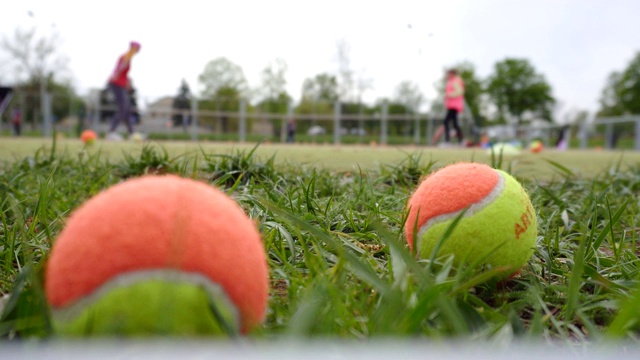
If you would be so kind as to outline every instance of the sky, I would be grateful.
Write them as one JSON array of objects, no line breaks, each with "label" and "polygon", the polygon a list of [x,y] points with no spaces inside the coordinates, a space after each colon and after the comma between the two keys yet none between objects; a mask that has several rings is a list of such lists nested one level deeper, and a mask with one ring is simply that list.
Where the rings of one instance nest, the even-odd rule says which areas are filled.
[{"label": "sky", "polygon": [[[126,51],[131,39],[142,43],[141,52],[134,58],[130,72],[143,105],[164,96],[175,95],[183,78],[195,93],[203,89],[197,80],[207,63],[215,58],[224,57],[241,66],[250,86],[259,87],[261,71],[278,57],[288,64],[287,89],[294,99],[299,99],[303,81],[320,73],[338,73],[337,42],[348,43],[350,66],[356,77],[371,82],[371,88],[364,92],[363,99],[368,102],[384,97],[393,97],[397,84],[407,80],[416,82],[429,102],[437,97],[434,85],[442,76],[443,70],[464,60],[475,64],[478,77],[485,78],[490,74],[495,63],[509,57],[527,58],[551,85],[556,99],[558,119],[578,110],[598,111],[600,95],[610,72],[623,70],[640,49],[640,32],[637,25],[640,0],[418,0],[414,1],[296,0],[172,1],[112,0],[106,1],[22,0],[4,2],[0,7],[0,37],[11,37],[16,28],[28,29],[35,26],[42,35],[56,31],[60,38],[60,52],[67,60],[67,76],[81,95],[90,89],[103,87],[119,55]],[[0,64],[0,81],[11,81],[15,72],[6,62]]]}]

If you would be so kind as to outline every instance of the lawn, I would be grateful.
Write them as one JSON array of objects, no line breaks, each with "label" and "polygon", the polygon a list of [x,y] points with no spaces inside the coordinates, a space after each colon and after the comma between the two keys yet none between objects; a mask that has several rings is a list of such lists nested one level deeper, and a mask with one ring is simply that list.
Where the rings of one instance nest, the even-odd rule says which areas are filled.
[{"label": "lawn", "polygon": [[[602,151],[547,151],[500,157],[478,149],[437,149],[433,148],[262,144],[252,153],[255,144],[239,145],[211,143],[99,143],[85,149],[79,141],[65,140],[54,144],[46,140],[1,139],[0,146],[1,171],[0,290],[4,310],[0,311],[0,336],[6,339],[53,337],[48,306],[44,300],[41,277],[48,252],[72,210],[92,196],[118,182],[148,173],[171,173],[200,180],[224,190],[240,204],[246,214],[258,224],[268,257],[271,290],[265,324],[247,336],[266,340],[283,336],[358,339],[385,336],[438,339],[487,339],[510,343],[519,339],[585,343],[608,339],[636,339],[640,322],[639,261],[636,223],[640,212],[637,195],[640,188],[640,154]],[[474,160],[514,173],[530,195],[538,218],[538,239],[533,257],[517,276],[503,283],[488,282],[480,269],[452,267],[450,259],[417,260],[407,249],[402,231],[406,200],[422,177],[448,163]]]},{"label": "lawn", "polygon": [[[266,143],[259,146],[255,153],[255,157],[265,161],[274,156],[274,165],[292,164],[296,166],[318,167],[334,171],[379,170],[381,166],[397,164],[406,160],[410,154],[423,166],[431,162],[436,162],[441,165],[462,161],[475,161],[490,164],[493,158],[487,149],[467,148],[459,149],[411,146],[384,146],[350,145],[336,146],[325,144],[272,144]],[[505,155],[502,160],[516,175],[531,179],[548,179],[559,173],[563,174],[568,171],[579,176],[593,177],[613,168],[622,168],[640,163],[640,153],[631,151],[583,151],[579,150],[565,151],[545,150],[537,155],[524,150],[518,155]],[[83,150],[90,154],[100,153],[101,158],[113,161],[118,161],[124,158],[124,154],[139,154],[144,146],[152,146],[165,149],[171,157],[191,157],[205,153],[219,153],[230,154],[236,151],[250,151],[256,143],[243,144],[202,142],[180,142],[176,141],[140,143],[124,142],[99,142],[92,146],[85,148],[79,140],[62,140],[55,145],[58,153],[76,154]],[[37,138],[4,138],[0,143],[0,160],[11,161],[33,155],[39,149],[51,149],[53,141]]]}]

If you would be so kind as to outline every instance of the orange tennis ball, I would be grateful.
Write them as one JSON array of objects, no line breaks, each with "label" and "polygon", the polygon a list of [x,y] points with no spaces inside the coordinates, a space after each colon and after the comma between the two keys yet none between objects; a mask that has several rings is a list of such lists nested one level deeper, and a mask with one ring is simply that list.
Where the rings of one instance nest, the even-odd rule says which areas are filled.
[{"label": "orange tennis ball", "polygon": [[539,153],[540,152],[544,149],[544,145],[541,141],[537,140],[535,140],[531,142],[530,147],[531,152],[535,153]]},{"label": "orange tennis ball", "polygon": [[58,333],[70,335],[183,335],[226,334],[235,329],[245,333],[261,324],[265,315],[268,295],[268,272],[265,250],[256,226],[235,202],[221,191],[201,182],[169,175],[165,176],[147,176],[120,183],[95,196],[73,212],[52,248],[45,275],[45,293],[52,310],[54,328]]},{"label": "orange tennis ball", "polygon": [[[479,163],[459,163],[442,168],[424,179],[410,198],[407,205],[409,212],[405,225],[405,234],[410,247],[416,250],[420,257],[430,258],[435,250],[438,256],[453,256],[456,264],[467,263],[495,269],[504,269],[501,277],[506,277],[518,271],[532,256],[536,242],[537,230],[537,218],[529,197],[519,182],[507,173]],[[450,236],[440,243],[442,238],[453,222],[464,211],[462,217]]]},{"label": "orange tennis ball", "polygon": [[98,137],[95,131],[91,130],[87,129],[89,130],[84,130],[81,134],[80,138],[82,142],[89,145],[89,144],[93,144],[97,138]]}]

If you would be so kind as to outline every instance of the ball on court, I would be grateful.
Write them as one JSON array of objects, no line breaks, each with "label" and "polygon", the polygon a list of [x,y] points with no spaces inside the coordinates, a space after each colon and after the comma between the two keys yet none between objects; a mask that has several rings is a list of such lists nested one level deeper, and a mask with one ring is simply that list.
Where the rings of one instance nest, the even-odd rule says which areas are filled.
[{"label": "ball on court", "polygon": [[538,153],[542,151],[544,147],[544,145],[541,141],[537,140],[535,140],[531,142],[529,147],[531,152],[536,153]]},{"label": "ball on court", "polygon": [[136,132],[131,135],[131,140],[138,143],[144,141],[145,139],[144,135],[141,134]]},{"label": "ball on court", "polygon": [[237,203],[222,192],[204,183],[171,175],[163,176],[147,176],[120,183],[93,197],[73,212],[52,248],[45,271],[45,294],[51,308],[54,330],[61,335],[80,336],[102,335],[115,336],[140,335],[219,335],[248,332],[261,324],[265,315],[268,295],[268,271],[265,251],[257,227],[243,212]]},{"label": "ball on court", "polygon": [[433,173],[423,180],[409,199],[407,206],[409,212],[405,225],[405,234],[410,247],[422,258],[430,258],[440,240],[456,218],[464,211],[463,215],[451,234],[440,246],[436,256],[454,256],[454,263],[459,266],[463,264],[475,264],[484,268],[504,269],[499,277],[505,278],[519,271],[532,256],[536,242],[537,230],[537,218],[529,197],[519,182],[507,173],[479,163],[458,163],[443,168]]},{"label": "ball on court", "polygon": [[88,129],[82,132],[80,136],[81,141],[85,144],[89,145],[94,143],[98,137],[95,131]]}]

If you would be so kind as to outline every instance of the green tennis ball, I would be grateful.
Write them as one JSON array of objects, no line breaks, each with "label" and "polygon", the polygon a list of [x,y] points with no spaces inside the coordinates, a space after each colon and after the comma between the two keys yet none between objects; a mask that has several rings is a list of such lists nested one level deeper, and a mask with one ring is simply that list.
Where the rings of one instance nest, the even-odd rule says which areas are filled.
[{"label": "green tennis ball", "polygon": [[45,271],[45,294],[52,311],[53,328],[59,335],[81,336],[104,335],[115,336],[176,335],[180,336],[233,335],[247,332],[261,325],[265,315],[268,296],[268,272],[265,251],[257,228],[236,203],[222,192],[204,183],[175,176],[147,176],[118,184],[95,196],[74,211],[53,246]]},{"label": "green tennis ball", "polygon": [[[505,278],[518,272],[532,256],[536,244],[537,228],[537,218],[529,197],[519,182],[507,173],[479,163],[458,163],[440,169],[423,180],[408,201],[409,212],[405,225],[405,234],[410,247],[422,258],[430,258],[436,250],[438,256],[454,256],[454,263],[459,266],[463,263],[477,265],[482,267],[503,270],[499,276]],[[463,214],[450,236],[442,242],[443,236],[457,217]]]},{"label": "green tennis ball", "polygon": [[149,272],[143,275],[137,272],[135,281],[125,277],[103,286],[100,292],[93,297],[68,308],[56,310],[54,314],[54,326],[58,334],[77,336],[81,335],[94,336],[193,335],[207,335],[240,334],[238,312],[220,288],[206,289],[204,281],[199,285],[188,277],[180,278],[178,273]]}]

